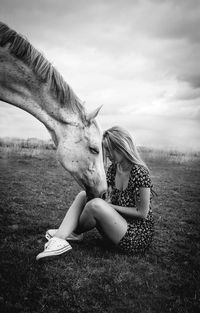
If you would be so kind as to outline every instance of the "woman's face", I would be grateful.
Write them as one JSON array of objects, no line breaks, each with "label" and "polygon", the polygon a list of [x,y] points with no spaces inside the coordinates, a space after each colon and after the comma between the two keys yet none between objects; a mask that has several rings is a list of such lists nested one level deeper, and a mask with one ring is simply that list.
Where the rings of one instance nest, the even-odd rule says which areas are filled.
[{"label": "woman's face", "polygon": [[106,154],[105,152],[106,157],[108,157],[112,163],[120,163],[122,161],[123,157],[118,151],[114,149],[115,150],[109,151],[106,147],[105,150]]}]

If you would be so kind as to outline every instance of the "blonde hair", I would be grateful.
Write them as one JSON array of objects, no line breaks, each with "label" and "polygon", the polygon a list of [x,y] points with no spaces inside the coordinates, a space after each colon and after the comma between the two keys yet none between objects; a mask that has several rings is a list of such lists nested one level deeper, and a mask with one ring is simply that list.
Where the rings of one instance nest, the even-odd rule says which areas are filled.
[{"label": "blonde hair", "polygon": [[104,158],[105,156],[105,149],[107,149],[110,155],[111,154],[112,156],[112,151],[115,150],[117,151],[130,162],[133,164],[138,165],[144,166],[147,170],[148,168],[144,161],[142,160],[136,147],[134,144],[130,134],[125,130],[119,126],[115,126],[105,131],[103,135],[103,144]]}]

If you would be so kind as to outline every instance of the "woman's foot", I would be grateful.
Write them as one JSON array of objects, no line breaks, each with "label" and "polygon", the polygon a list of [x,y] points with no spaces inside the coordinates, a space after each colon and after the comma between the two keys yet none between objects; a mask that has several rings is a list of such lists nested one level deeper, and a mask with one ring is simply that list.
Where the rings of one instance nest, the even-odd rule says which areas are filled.
[{"label": "woman's foot", "polygon": [[44,251],[38,254],[36,258],[37,261],[43,259],[48,258],[54,258],[54,257],[62,255],[73,248],[71,246],[66,240],[57,237],[53,237],[46,243],[44,247]]},{"label": "woman's foot", "polygon": [[[79,235],[73,232],[65,239],[68,241],[82,241],[83,239],[83,234],[81,234]],[[50,229],[46,231],[45,237],[48,241],[49,240],[54,237],[54,236],[58,230],[59,229]]]}]

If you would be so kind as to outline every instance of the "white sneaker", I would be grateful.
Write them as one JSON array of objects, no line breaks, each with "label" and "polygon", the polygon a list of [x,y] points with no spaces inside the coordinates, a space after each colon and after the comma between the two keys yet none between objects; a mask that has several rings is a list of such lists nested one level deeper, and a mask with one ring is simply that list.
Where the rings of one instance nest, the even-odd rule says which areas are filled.
[{"label": "white sneaker", "polygon": [[[73,231],[66,239],[66,240],[71,241],[82,241],[83,239],[83,234],[79,234],[81,235],[75,234]],[[49,240],[55,235],[58,229],[50,229],[46,231],[45,237],[48,241]]]},{"label": "white sneaker", "polygon": [[57,237],[53,237],[46,243],[44,247],[44,251],[38,254],[36,258],[37,261],[44,258],[52,258],[60,255],[63,254],[72,249],[71,245],[65,240]]}]

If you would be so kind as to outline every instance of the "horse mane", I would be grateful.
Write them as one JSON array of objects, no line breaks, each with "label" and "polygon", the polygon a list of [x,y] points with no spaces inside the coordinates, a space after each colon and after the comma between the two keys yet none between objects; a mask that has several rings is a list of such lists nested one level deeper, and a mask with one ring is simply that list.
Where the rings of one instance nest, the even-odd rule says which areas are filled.
[{"label": "horse mane", "polygon": [[59,101],[62,107],[67,107],[73,111],[77,112],[79,114],[83,121],[85,121],[85,111],[83,106],[80,101],[71,88],[64,80],[63,78],[50,62],[46,60],[46,58],[29,43],[27,39],[26,39],[20,35],[15,31],[11,29],[4,23],[0,22],[0,46],[4,46],[9,44],[9,52],[13,55],[20,60],[30,68],[42,82],[50,83],[50,89],[52,93]]}]

